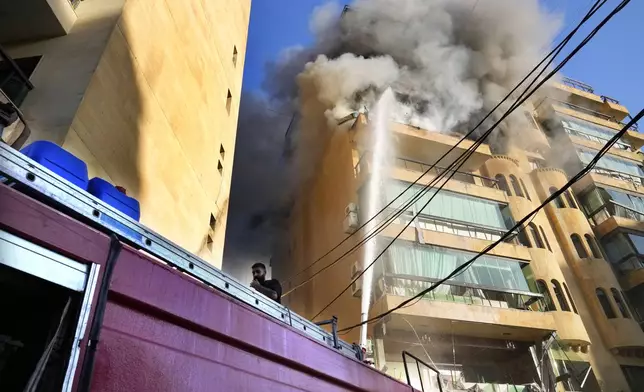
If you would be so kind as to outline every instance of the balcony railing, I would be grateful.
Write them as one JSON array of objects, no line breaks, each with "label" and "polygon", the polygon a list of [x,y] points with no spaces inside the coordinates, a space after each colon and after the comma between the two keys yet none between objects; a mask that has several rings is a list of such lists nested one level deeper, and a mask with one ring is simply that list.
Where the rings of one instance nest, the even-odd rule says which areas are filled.
[{"label": "balcony railing", "polygon": [[[467,222],[420,214],[417,218],[419,227],[422,229],[451,234],[490,241],[496,241],[508,231],[505,229],[497,228],[474,224]],[[413,213],[409,211],[402,214],[393,221],[393,223],[406,225],[413,217]],[[515,235],[505,239],[504,242],[516,245],[521,245]]]},{"label": "balcony railing", "polygon": [[613,98],[606,96],[602,95],[601,98],[605,103],[611,103],[619,105],[620,103],[619,101]]},{"label": "balcony railing", "polygon": [[[609,141],[609,139],[601,138],[597,136],[588,134],[580,131],[569,128],[564,125],[564,130],[569,134],[575,136],[588,140],[599,143],[604,144]],[[634,152],[631,146],[623,142],[617,141],[614,146],[619,149]]]},{"label": "balcony railing", "polygon": [[[456,303],[506,309],[512,309],[526,311],[537,311],[542,312],[546,311],[543,301],[543,295],[536,293],[514,292],[502,291],[492,288],[480,286],[470,286],[443,284],[423,297],[424,300]],[[384,293],[397,296],[411,297],[434,284],[438,280],[414,276],[387,273],[384,282]]]},{"label": "balcony railing", "polygon": [[562,81],[564,85],[566,85],[589,93],[594,93],[594,89],[589,85],[584,83],[567,77],[563,77]]},{"label": "balcony railing", "polygon": [[644,185],[644,177],[632,174],[622,172],[610,169],[602,168],[596,166],[590,170],[591,172],[617,179],[625,181],[630,182],[638,186]]},{"label": "balcony railing", "polygon": [[610,200],[588,215],[595,225],[599,225],[600,224],[609,218],[614,216],[644,222],[644,214],[631,208]]},{"label": "balcony railing", "polygon": [[620,263],[616,264],[617,269],[622,273],[626,273],[639,270],[644,269],[644,262],[638,255],[633,255],[628,258]]},{"label": "balcony railing", "polygon": [[[498,189],[498,181],[495,179],[471,173],[451,169],[439,166],[429,164],[407,158],[396,157],[393,163],[397,167],[420,173],[428,172],[427,174],[439,175],[447,171],[446,176],[450,173],[455,174],[449,179],[459,181],[471,184],[480,185],[492,188]],[[356,177],[361,173],[361,171],[367,168],[369,163],[367,157],[371,154],[365,151],[354,168],[354,173]]]}]

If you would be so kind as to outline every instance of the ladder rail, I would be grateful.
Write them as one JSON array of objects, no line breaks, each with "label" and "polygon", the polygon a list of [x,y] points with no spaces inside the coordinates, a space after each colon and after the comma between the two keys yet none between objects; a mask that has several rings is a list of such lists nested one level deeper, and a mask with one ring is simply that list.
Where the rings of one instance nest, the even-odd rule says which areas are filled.
[{"label": "ladder rail", "polygon": [[[25,186],[68,208],[108,233],[115,233],[128,242],[160,259],[172,267],[192,277],[237,299],[259,311],[293,327],[308,336],[333,348],[334,342],[333,335],[305,318],[246,286],[184,249],[99,199],[72,185],[61,177],[35,162],[26,156],[0,142],[0,173]],[[337,351],[348,357],[356,359],[356,354],[351,345],[339,339]],[[119,224],[114,225],[100,219],[104,214]]]}]

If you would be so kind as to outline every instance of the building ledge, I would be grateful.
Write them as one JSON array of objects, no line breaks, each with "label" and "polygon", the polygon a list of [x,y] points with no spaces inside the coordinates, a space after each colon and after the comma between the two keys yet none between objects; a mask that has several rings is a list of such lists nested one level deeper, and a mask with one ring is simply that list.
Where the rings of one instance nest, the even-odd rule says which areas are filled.
[{"label": "building ledge", "polygon": [[[394,311],[386,321],[388,327],[405,330],[409,328],[406,319],[425,333],[442,333],[484,338],[507,339],[523,341],[532,341],[541,339],[556,329],[551,313],[484,306],[480,305],[438,301],[423,299],[413,305]],[[394,308],[407,298],[402,296],[384,295],[372,305],[371,311],[374,315]]]}]

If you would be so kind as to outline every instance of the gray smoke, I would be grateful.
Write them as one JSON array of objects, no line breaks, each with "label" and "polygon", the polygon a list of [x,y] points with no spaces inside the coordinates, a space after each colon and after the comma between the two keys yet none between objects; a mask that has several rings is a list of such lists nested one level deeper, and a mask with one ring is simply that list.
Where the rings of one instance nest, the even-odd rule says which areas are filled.
[{"label": "gray smoke", "polygon": [[[391,119],[432,131],[462,133],[498,103],[532,67],[539,62],[559,26],[559,20],[540,9],[537,0],[355,0],[346,13],[338,3],[329,3],[315,10],[309,25],[315,36],[315,43],[309,47],[290,48],[275,62],[268,65],[264,89],[272,104],[298,112],[298,128],[294,134],[295,152],[290,164],[298,170],[286,170],[283,176],[291,176],[290,180],[279,180],[291,186],[278,191],[291,192],[314,172],[328,138],[334,130],[337,119],[351,112],[373,107],[379,95],[389,86],[394,90],[397,98]],[[506,145],[526,141],[526,137],[516,138],[516,130],[528,128],[523,113],[517,113],[506,121],[491,141],[501,149]],[[251,164],[235,159],[235,177],[242,174],[240,167]],[[253,143],[254,139],[243,140],[240,133],[237,144]],[[264,126],[256,125],[263,132],[271,132]],[[273,199],[290,200],[291,196],[282,196]],[[240,127],[246,114],[242,107]],[[280,178],[279,169],[272,178]],[[233,183],[233,199],[237,197]]]}]

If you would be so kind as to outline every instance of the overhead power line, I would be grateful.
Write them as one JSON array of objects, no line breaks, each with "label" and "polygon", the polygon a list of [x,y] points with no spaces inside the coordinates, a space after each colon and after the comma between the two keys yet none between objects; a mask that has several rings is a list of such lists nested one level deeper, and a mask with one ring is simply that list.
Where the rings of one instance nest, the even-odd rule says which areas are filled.
[{"label": "overhead power line", "polygon": [[[558,66],[543,79],[538,84],[534,89],[528,93],[530,89],[543,73],[547,67],[561,51],[565,45],[581,26],[586,21],[607,1],[605,0],[599,0],[593,6],[587,15],[556,49],[549,54],[540,64],[541,65],[548,58],[554,54],[546,66],[519,96],[515,102],[501,118],[487,130],[467,152],[459,157],[460,162],[454,170],[459,169],[464,163],[473,153],[488,135],[510,114],[523,103],[540,87],[551,78],[585,45],[598,29],[585,38]],[[449,176],[443,183],[437,191],[424,205],[405,226],[372,262],[361,271],[349,284],[345,289],[341,292],[328,304],[311,319],[314,319],[332,304],[358,280],[384,253],[416,218],[420,214],[455,173],[455,170]]]},{"label": "overhead power line", "polygon": [[[566,183],[563,187],[553,193],[542,202],[538,207],[533,210],[518,222],[500,238],[475,256],[454,270],[444,278],[422,291],[393,308],[384,312],[365,321],[339,330],[339,332],[349,331],[362,325],[379,320],[396,311],[404,307],[412,301],[423,296],[449,280],[453,277],[471,266],[477,259],[486,254],[511,235],[514,230],[515,230],[536,214],[549,203],[561,195],[577,181],[590,172],[602,156],[606,154],[611,147],[621,138],[631,126],[644,116],[644,108],[638,114],[604,145],[589,163]],[[631,0],[625,0],[626,3]]]},{"label": "overhead power line", "polygon": [[[580,49],[584,47],[605,24],[609,20],[627,4],[631,0],[625,0],[619,5],[569,54],[566,57],[559,65],[542,80],[538,84],[527,96],[518,101],[505,113],[503,117],[492,126],[477,142],[480,145],[483,141],[481,139],[485,137],[508,115],[526,100],[540,87],[566,64]],[[369,268],[378,260],[399,237],[411,223],[429,203],[433,197],[425,204],[404,227],[376,257],[373,261],[360,272],[349,284],[343,291],[338,294],[335,298],[313,317],[314,319],[332,304],[358,280],[365,272]],[[597,10],[597,5],[602,6],[606,1],[595,3],[588,16],[589,18],[593,12]],[[439,190],[449,181],[449,177],[441,186]],[[456,169],[457,170],[464,163],[464,159]],[[529,89],[536,80],[535,78],[528,88]],[[573,34],[577,29],[570,33]],[[528,91],[525,89],[524,94]],[[571,36],[569,34],[568,40]]]},{"label": "overhead power line", "polygon": [[[379,215],[393,205],[398,199],[415,185],[439,163],[473,133],[509,98],[530,78],[530,76],[550,58],[549,65],[577,31],[607,0],[598,0],[574,30],[545,57],[491,110],[476,125],[424,172],[388,203],[359,227],[355,231],[309,265],[287,279],[287,281],[292,281],[304,272],[312,267],[335,251],[353,236],[365,227]],[[302,282],[285,292],[283,296],[284,297],[311,281],[315,276],[334,265],[340,260],[351,254],[361,246],[380,232],[421,197],[440,180],[441,175],[450,171],[450,167],[448,166],[441,174],[428,183],[405,203],[399,209],[403,212],[393,214],[381,222],[379,227],[374,228],[375,233],[369,234],[361,241],[343,254],[335,261],[324,267]],[[471,146],[469,150],[474,151],[478,146]],[[450,166],[454,166],[454,161]]]}]

